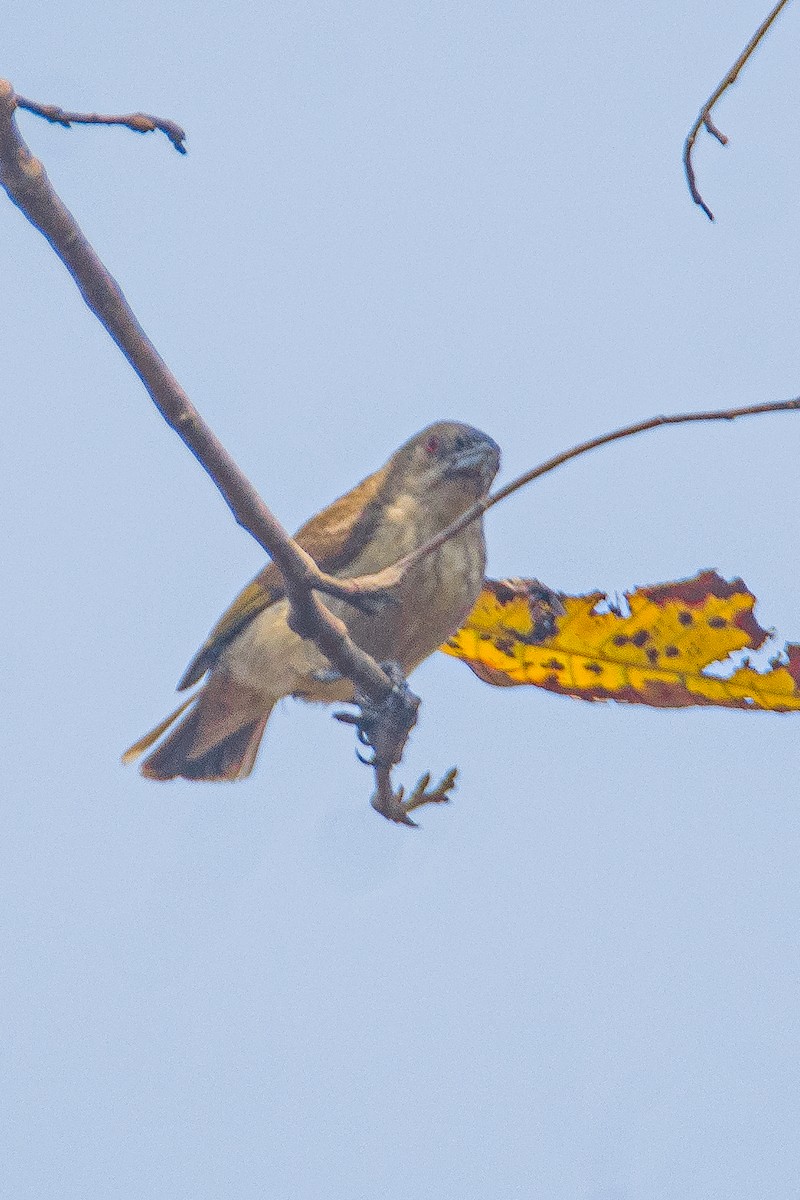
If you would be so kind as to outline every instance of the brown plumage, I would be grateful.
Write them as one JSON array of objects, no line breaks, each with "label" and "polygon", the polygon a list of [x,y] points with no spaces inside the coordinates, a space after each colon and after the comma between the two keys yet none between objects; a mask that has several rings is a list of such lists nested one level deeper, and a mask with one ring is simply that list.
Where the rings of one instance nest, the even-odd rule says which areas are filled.
[{"label": "brown plumage", "polygon": [[[271,562],[244,590],[219,621],[178,684],[180,691],[208,678],[194,695],[124,754],[123,762],[131,762],[164,738],[142,765],[142,774],[155,779],[231,780],[245,777],[251,772],[270,711],[279,698],[289,695],[320,702],[352,700],[351,681],[325,678],[328,662],[315,646],[289,630],[287,604],[279,571]],[[457,422],[438,422],[405,443],[383,467],[305,524],[295,538],[326,572],[346,579],[378,571],[427,541],[487,492],[499,466],[499,448],[486,434]],[[379,661],[397,660],[407,674],[438,647],[467,617],[482,586],[485,556],[482,522],[477,520],[406,574],[395,593],[396,603],[371,616],[345,602],[325,597],[326,605],[346,622],[351,638]]]}]

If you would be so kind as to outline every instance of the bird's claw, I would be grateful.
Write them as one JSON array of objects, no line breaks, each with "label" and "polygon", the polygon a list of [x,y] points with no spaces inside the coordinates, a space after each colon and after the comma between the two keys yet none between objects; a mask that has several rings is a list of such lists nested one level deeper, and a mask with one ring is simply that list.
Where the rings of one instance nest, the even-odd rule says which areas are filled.
[{"label": "bird's claw", "polygon": [[401,666],[395,662],[382,662],[381,666],[392,682],[392,690],[383,701],[376,703],[361,695],[356,696],[357,713],[342,711],[333,714],[339,721],[354,726],[359,744],[373,748],[373,755],[369,759],[356,750],[359,761],[376,769],[377,787],[371,799],[371,806],[389,821],[411,827],[418,827],[409,814],[425,804],[449,802],[458,771],[452,767],[435,787],[429,790],[431,776],[429,772],[423,775],[407,798],[402,785],[395,791],[391,784],[391,769],[399,760],[408,735],[415,722],[420,700],[410,691]]},{"label": "bird's claw", "polygon": [[[382,701],[376,702],[360,694],[356,694],[355,703],[359,710],[356,714],[342,711],[333,714],[336,720],[355,726],[357,738],[362,745],[369,746],[375,751],[373,759],[368,761],[367,765],[392,765],[399,760],[399,754],[411,729],[416,721],[416,715],[420,701],[411,691],[406,681],[402,667],[397,662],[390,661],[379,664],[392,683],[392,689]],[[366,761],[359,754],[360,761]]]}]

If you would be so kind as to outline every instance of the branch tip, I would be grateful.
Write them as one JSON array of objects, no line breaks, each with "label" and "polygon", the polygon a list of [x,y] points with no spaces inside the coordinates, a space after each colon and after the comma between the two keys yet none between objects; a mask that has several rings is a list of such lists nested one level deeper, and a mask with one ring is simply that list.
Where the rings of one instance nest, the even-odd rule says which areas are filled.
[{"label": "branch tip", "polygon": [[691,197],[711,221],[715,220],[713,214],[701,195],[697,186],[692,160],[692,154],[698,133],[703,128],[724,146],[728,144],[728,138],[720,131],[711,118],[711,111],[727,89],[731,87],[777,17],[789,0],[780,0],[756,31],[734,64],[703,106],[685,141],[683,159],[685,173]]},{"label": "branch tip", "polygon": [[54,104],[42,104],[24,97],[16,95],[16,106],[49,122],[69,129],[73,124],[112,125],[121,125],[137,133],[162,132],[178,152],[185,155],[187,151],[185,145],[186,133],[177,123],[167,118],[161,118],[141,112],[124,115],[107,115],[92,113],[82,113],[67,111]]}]

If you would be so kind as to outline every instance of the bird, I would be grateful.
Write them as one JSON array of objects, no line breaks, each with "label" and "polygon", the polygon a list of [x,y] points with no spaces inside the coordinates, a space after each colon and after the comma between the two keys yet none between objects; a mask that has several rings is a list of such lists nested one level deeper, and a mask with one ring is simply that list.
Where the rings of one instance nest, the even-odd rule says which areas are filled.
[{"label": "bird", "polygon": [[[353,682],[338,675],[316,645],[289,628],[289,606],[279,569],[271,561],[243,590],[213,628],[177,684],[179,692],[201,684],[186,701],[123,754],[126,765],[150,751],[140,766],[142,776],[155,780],[231,781],[246,778],[252,771],[269,716],[277,701],[287,696],[323,703],[354,701]],[[323,571],[343,579],[376,573],[429,541],[487,493],[500,465],[500,446],[486,434],[464,423],[446,420],[433,423],[404,443],[382,467],[304,524],[294,537]],[[473,608],[484,580],[485,542],[482,517],[475,520],[413,566],[393,589],[391,604],[368,612],[344,599],[325,597],[327,607],[344,622],[352,640],[379,662],[395,664],[407,676],[461,626]]]}]

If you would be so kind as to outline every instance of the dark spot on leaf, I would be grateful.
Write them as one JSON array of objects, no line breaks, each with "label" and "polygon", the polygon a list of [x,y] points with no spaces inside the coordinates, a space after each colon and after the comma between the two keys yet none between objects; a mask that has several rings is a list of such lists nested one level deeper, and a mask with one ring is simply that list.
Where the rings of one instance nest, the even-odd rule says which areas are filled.
[{"label": "dark spot on leaf", "polygon": [[586,664],[586,670],[598,675],[602,673],[603,669],[598,663],[590,662]]},{"label": "dark spot on leaf", "polygon": [[548,611],[541,612],[541,606],[531,604],[530,611],[532,625],[530,633],[518,630],[514,631],[516,638],[525,645],[540,645],[553,636],[556,631],[556,622],[554,614]]},{"label": "dark spot on leaf", "polygon": [[667,657],[677,657],[679,654],[679,650],[676,646],[672,645],[667,645],[664,652]]},{"label": "dark spot on leaf", "polygon": [[655,665],[658,660],[658,653],[654,647],[648,647],[646,651],[647,657],[651,665]]},{"label": "dark spot on leaf", "polygon": [[679,623],[685,626],[690,626],[693,622],[693,615],[687,611],[681,611],[678,615],[678,619]]},{"label": "dark spot on leaf", "polygon": [[632,644],[639,648],[643,647],[646,642],[650,640],[650,634],[645,630],[640,630],[630,638]]},{"label": "dark spot on leaf", "polygon": [[502,653],[508,656],[512,656],[514,647],[512,639],[500,638],[495,643],[496,648]]},{"label": "dark spot on leaf", "polygon": [[725,627],[727,623],[724,618],[717,616],[708,617],[708,625],[712,628],[721,628]]},{"label": "dark spot on leaf", "polygon": [[553,658],[543,664],[545,668],[557,670],[564,670],[564,664],[556,659]]},{"label": "dark spot on leaf", "polygon": [[531,634],[523,640],[531,644],[538,644],[547,640],[553,636],[556,631],[556,624],[555,619],[551,616],[543,616],[534,622]]},{"label": "dark spot on leaf", "polygon": [[614,644],[621,647],[627,644],[629,640],[627,636],[621,634],[617,634],[613,639]]}]

